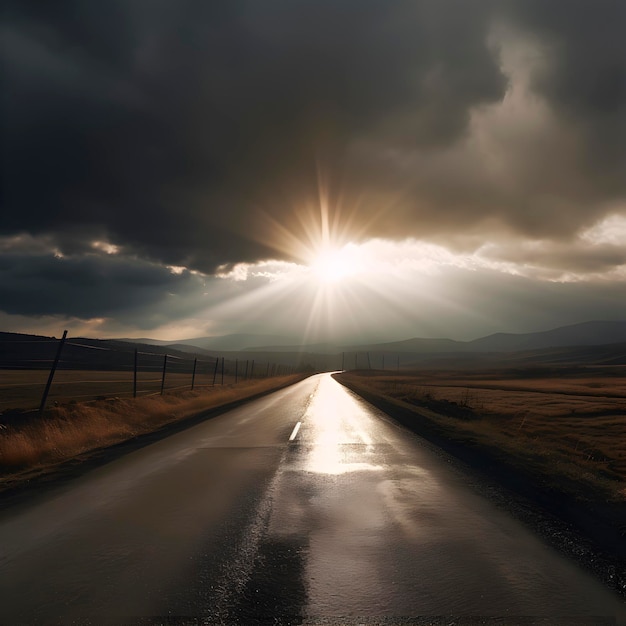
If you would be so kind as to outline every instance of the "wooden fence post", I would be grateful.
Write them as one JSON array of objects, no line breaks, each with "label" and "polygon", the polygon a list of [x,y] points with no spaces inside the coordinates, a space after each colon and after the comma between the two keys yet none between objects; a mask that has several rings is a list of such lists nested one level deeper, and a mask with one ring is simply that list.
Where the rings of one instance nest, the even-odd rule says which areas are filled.
[{"label": "wooden fence post", "polygon": [[43,413],[47,399],[51,386],[55,372],[57,368],[61,353],[63,347],[67,336],[67,330],[64,330],[63,335],[59,343],[56,354],[44,391],[40,405],[39,412],[39,416]]},{"label": "wooden fence post", "polygon": [[195,389],[194,388],[196,372],[197,362],[197,358],[194,358],[193,368],[191,386],[191,390]]},{"label": "wooden fence post", "polygon": [[138,358],[138,352],[137,348],[135,348],[134,353],[134,363],[133,386],[133,398],[137,398],[137,380]]},{"label": "wooden fence post", "polygon": [[161,386],[161,392],[160,390],[161,395],[163,395],[164,389],[166,372],[167,358],[167,352],[164,356],[163,365],[162,377]]},{"label": "wooden fence post", "polygon": [[218,369],[219,359],[217,356],[216,359],[213,376],[212,386],[215,386],[216,378]]}]

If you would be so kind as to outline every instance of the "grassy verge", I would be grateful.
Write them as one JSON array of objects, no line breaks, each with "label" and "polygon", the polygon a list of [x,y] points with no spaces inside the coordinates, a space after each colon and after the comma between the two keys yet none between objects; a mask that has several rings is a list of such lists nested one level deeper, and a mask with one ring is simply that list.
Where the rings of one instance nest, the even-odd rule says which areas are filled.
[{"label": "grassy verge", "polygon": [[55,471],[69,462],[88,459],[93,454],[121,443],[201,417],[209,411],[228,407],[238,402],[253,398],[286,386],[304,378],[301,374],[250,381],[198,391],[182,391],[134,399],[110,398],[87,403],[72,402],[50,408],[40,417],[36,413],[11,416],[0,424],[0,492],[17,488],[28,482]]},{"label": "grassy verge", "polygon": [[365,391],[392,403],[404,412],[414,427],[426,428],[447,438],[475,448],[490,449],[492,454],[514,466],[536,475],[546,486],[564,491],[581,500],[603,500],[609,502],[626,502],[626,390],[623,377],[610,378],[599,372],[594,379],[587,374],[577,379],[562,377],[531,378],[478,375],[469,378],[447,372],[437,375],[418,372],[396,375],[368,372],[341,374],[338,379],[361,393]]}]

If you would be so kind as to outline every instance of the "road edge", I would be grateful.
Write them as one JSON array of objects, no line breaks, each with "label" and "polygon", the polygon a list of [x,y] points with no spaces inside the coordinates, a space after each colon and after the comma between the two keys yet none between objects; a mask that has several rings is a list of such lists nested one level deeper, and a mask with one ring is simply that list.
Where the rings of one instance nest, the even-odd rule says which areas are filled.
[{"label": "road edge", "polygon": [[129,453],[161,440],[176,433],[180,432],[246,404],[286,388],[308,378],[312,374],[307,374],[295,380],[288,381],[266,390],[191,414],[167,423],[152,431],[139,434],[109,446],[98,447],[82,454],[42,468],[22,478],[18,477],[9,485],[0,485],[0,511],[13,506],[26,500],[30,500],[40,496],[61,484],[83,475],[89,471],[106,464]]}]

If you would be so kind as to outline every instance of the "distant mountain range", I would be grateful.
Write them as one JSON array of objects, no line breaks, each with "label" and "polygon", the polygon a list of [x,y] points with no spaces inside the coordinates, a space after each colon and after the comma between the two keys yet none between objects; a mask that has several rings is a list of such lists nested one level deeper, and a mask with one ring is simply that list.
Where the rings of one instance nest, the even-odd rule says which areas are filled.
[{"label": "distant mountain range", "polygon": [[[106,369],[127,368],[132,362],[132,353],[137,348],[145,361],[149,352],[156,368],[160,367],[159,357],[166,354],[182,360],[224,358],[295,365],[306,365],[321,371],[345,368],[372,368],[420,365],[431,367],[516,366],[571,364],[626,365],[626,321],[592,321],[539,332],[518,334],[498,333],[470,341],[458,341],[442,338],[417,338],[385,343],[350,345],[317,344],[299,345],[291,338],[268,335],[243,334],[200,338],[171,342],[146,339],[111,339],[71,338],[63,352],[63,360],[86,367]],[[0,368],[25,367],[49,367],[58,342],[47,337],[0,332]]]},{"label": "distant mountain range", "polygon": [[497,333],[470,341],[456,341],[448,339],[435,339],[415,338],[402,341],[358,347],[360,350],[421,353],[462,352],[508,352],[570,346],[590,346],[626,342],[626,321],[591,321],[540,332],[518,334],[510,333]]},{"label": "distant mountain range", "polygon": [[497,333],[469,341],[457,341],[445,338],[413,338],[401,341],[383,343],[344,345],[326,343],[300,344],[291,337],[254,334],[236,334],[214,337],[202,337],[171,342],[147,339],[123,339],[123,341],[164,346],[168,345],[180,350],[194,351],[198,348],[209,351],[282,352],[303,352],[325,354],[360,351],[400,353],[508,352],[570,346],[587,346],[626,342],[626,321],[591,321],[545,331],[519,334],[511,333]]},{"label": "distant mountain range", "polygon": [[[228,369],[238,359],[240,363],[255,361],[258,367],[270,364],[296,366],[306,370],[328,371],[338,369],[342,356],[335,354],[328,355],[310,354],[301,350],[296,352],[279,352],[207,350],[192,346],[162,342],[148,343],[144,340],[98,339],[70,336],[66,341],[59,364],[59,369],[132,370],[135,349],[137,349],[141,368],[161,372],[164,355],[168,355],[172,367],[184,366],[190,368],[194,359],[198,359],[199,367],[206,369],[208,362],[212,366],[217,358],[224,358]],[[43,336],[0,332],[0,369],[49,369],[54,359],[60,339]]]},{"label": "distant mountain range", "polygon": [[282,352],[286,346],[293,346],[289,351],[297,351],[301,349],[301,346],[293,348],[296,343],[296,339],[292,337],[279,336],[275,335],[253,334],[232,334],[221,336],[215,336],[201,337],[179,340],[174,342],[170,341],[157,340],[148,338],[132,339],[127,338],[121,339],[119,341],[139,343],[161,346],[172,345],[174,344],[182,350],[186,346],[194,348],[200,348],[204,350],[223,351],[243,351],[261,347],[273,345],[280,346]]}]

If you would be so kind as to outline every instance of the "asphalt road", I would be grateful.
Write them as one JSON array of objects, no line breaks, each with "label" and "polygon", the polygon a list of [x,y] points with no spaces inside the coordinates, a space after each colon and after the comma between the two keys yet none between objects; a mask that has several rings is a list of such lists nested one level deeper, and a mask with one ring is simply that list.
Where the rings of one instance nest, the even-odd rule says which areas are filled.
[{"label": "asphalt road", "polygon": [[155,443],[99,468],[31,502],[5,509],[0,515],[0,622],[8,624],[92,623],[357,624],[593,624],[626,623],[626,609],[623,601],[474,489],[472,479],[418,437],[402,429],[326,375],[319,375]]}]

